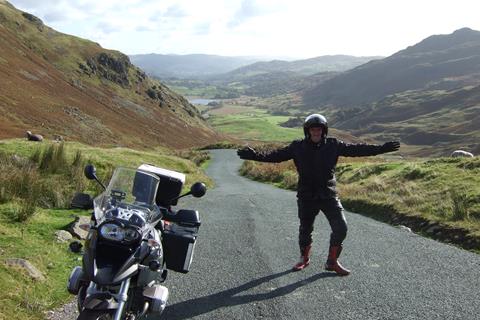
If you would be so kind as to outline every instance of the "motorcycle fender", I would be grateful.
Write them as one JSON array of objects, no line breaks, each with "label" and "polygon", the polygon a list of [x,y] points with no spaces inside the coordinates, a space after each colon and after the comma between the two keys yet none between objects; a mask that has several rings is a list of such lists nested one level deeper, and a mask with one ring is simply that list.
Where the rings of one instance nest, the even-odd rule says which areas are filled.
[{"label": "motorcycle fender", "polygon": [[139,270],[138,264],[149,254],[150,250],[146,242],[142,242],[142,244],[137,249],[135,253],[131,256],[129,258],[122,266],[116,274],[113,279],[113,283],[117,283],[122,281],[127,278],[132,276],[136,272]]},{"label": "motorcycle fender", "polygon": [[83,304],[83,308],[86,309],[107,310],[108,309],[116,309],[118,308],[118,304],[112,296],[108,293],[97,293],[95,294],[89,295],[85,300]]},{"label": "motorcycle fender", "polygon": [[94,229],[90,229],[89,234],[85,242],[85,251],[83,257],[83,270],[87,280],[91,281],[94,279],[96,271],[95,261],[97,241],[98,241],[98,231]]},{"label": "motorcycle fender", "polygon": [[119,283],[128,278],[132,277],[139,269],[139,265],[137,264],[133,264],[127,269],[122,268],[122,270],[118,272],[115,276],[113,280],[113,283]]}]

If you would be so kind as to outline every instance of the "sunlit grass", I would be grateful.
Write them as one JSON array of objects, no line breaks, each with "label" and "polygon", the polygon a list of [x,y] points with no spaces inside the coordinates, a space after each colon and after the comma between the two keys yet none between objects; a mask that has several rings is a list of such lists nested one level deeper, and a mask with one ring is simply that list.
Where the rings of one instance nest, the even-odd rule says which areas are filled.
[{"label": "sunlit grass", "polygon": [[[238,110],[243,107],[234,106],[236,108],[225,106],[227,107],[214,110],[209,120],[214,128],[222,132],[233,136],[239,139],[248,140],[252,140],[270,142],[283,142],[295,140],[303,137],[303,131],[299,128],[289,128],[281,127],[279,124],[288,120],[287,116],[273,116],[268,114],[266,110],[257,109],[250,107],[245,107],[243,112]],[[233,112],[228,112],[228,108],[233,109]]]}]

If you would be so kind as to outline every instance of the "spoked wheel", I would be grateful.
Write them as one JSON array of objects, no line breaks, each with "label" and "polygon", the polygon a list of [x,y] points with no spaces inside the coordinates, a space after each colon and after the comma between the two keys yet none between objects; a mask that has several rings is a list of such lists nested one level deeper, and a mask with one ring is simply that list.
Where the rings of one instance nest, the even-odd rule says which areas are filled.
[{"label": "spoked wheel", "polygon": [[113,313],[107,310],[87,310],[87,309],[82,311],[77,319],[78,320],[112,320],[113,318]]}]

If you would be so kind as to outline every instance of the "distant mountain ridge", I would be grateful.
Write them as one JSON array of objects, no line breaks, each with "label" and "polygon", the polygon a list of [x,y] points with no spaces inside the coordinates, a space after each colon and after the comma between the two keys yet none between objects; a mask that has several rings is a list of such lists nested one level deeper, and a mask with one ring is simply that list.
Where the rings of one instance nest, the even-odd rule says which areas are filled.
[{"label": "distant mountain ridge", "polygon": [[228,72],[237,68],[259,61],[259,59],[248,57],[231,57],[214,55],[200,54],[178,55],[173,55],[153,54],[146,54],[130,55],[131,62],[144,70],[150,75],[154,76],[161,79],[166,78],[193,78],[204,77]]},{"label": "distant mountain ridge", "polygon": [[197,78],[214,80],[227,79],[267,73],[290,72],[300,75],[311,75],[321,72],[341,72],[365,63],[372,60],[383,58],[378,56],[368,57],[359,57],[344,55],[329,55],[316,57],[307,59],[287,61],[285,60],[266,60],[266,58],[254,57],[233,57],[214,55],[201,54],[179,55],[147,54],[141,54],[137,55],[129,55],[132,63],[144,70],[148,74],[161,79],[175,78],[182,79],[192,79]]},{"label": "distant mountain ridge", "polygon": [[234,76],[240,74],[255,74],[273,72],[293,72],[302,75],[311,75],[322,72],[342,72],[353,68],[373,60],[384,58],[379,56],[363,57],[359,57],[344,55],[326,55],[307,59],[291,61],[275,60],[272,61],[258,62],[239,68],[230,72],[227,76]]},{"label": "distant mountain ridge", "polygon": [[307,59],[290,61],[278,60],[258,62],[241,67],[227,73],[212,76],[207,79],[213,84],[231,87],[240,85],[242,94],[252,96],[269,97],[303,90],[332,77],[339,73],[380,57],[358,57],[343,55],[328,55]]},{"label": "distant mountain ridge", "polygon": [[370,62],[348,71],[305,91],[303,98],[306,105],[331,105],[339,107],[354,106],[371,103],[392,94],[408,90],[431,89],[452,89],[477,82],[480,77],[480,32],[464,28],[447,35],[438,35],[432,36],[387,58]]},{"label": "distant mountain ridge", "polygon": [[141,70],[130,63],[129,57],[117,51],[103,49],[94,42],[60,33],[43,24],[39,18],[17,9],[6,1],[0,0],[0,92],[0,138],[23,137],[27,129],[50,138],[54,135],[61,135],[70,140],[76,140],[91,144],[113,144],[131,146],[150,146],[187,147],[214,142],[220,137],[204,121],[196,108],[183,98],[158,81],[150,78]]}]

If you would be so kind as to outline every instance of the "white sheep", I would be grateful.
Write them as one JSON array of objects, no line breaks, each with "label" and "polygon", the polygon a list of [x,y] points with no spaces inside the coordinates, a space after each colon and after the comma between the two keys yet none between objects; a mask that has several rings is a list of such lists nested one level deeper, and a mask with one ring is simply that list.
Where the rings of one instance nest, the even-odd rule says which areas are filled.
[{"label": "white sheep", "polygon": [[43,136],[42,136],[38,134],[32,134],[32,132],[30,131],[26,131],[27,136],[27,140],[32,141],[43,141]]},{"label": "white sheep", "polygon": [[473,157],[475,156],[471,153],[463,150],[456,150],[452,152],[451,157]]}]

